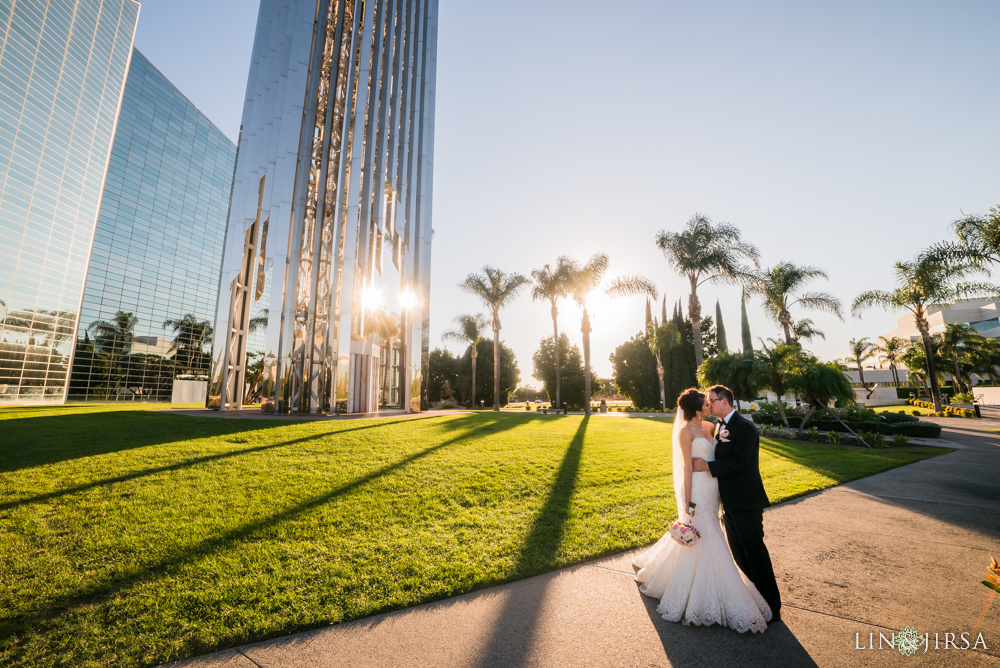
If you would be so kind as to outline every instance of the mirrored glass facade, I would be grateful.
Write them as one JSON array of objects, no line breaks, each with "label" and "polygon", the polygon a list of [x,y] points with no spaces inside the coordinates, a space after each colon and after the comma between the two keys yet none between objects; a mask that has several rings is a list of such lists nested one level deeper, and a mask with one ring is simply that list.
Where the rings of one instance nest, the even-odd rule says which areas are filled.
[{"label": "mirrored glass facade", "polygon": [[63,402],[83,286],[119,105],[126,76],[140,4],[129,0],[7,0],[0,2],[0,403]]},{"label": "mirrored glass facade", "polygon": [[212,328],[236,151],[235,145],[214,125],[138,51],[133,51],[103,193],[76,336],[76,348],[69,391],[69,400],[170,400],[174,378],[191,379],[208,376]]},{"label": "mirrored glass facade", "polygon": [[[208,405],[225,410],[239,408],[246,399],[260,397],[262,412],[370,412],[385,408],[420,409],[427,357],[437,28],[438,0],[262,0],[260,8],[243,116],[216,318]],[[250,323],[264,321],[267,329],[252,332]]]}]

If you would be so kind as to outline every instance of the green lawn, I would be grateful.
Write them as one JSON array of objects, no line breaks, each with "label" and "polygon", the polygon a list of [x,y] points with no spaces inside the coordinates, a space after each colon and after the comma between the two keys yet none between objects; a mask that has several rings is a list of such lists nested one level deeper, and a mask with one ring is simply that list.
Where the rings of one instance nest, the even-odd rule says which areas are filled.
[{"label": "green lawn", "polygon": [[[0,666],[130,666],[151,665],[438,599],[647,544],[659,537],[675,516],[670,475],[670,420],[483,413],[432,418],[334,421],[229,420],[87,406],[0,409]],[[765,440],[761,464],[770,497],[778,501],[947,451],[915,447],[873,451],[824,445]]]}]

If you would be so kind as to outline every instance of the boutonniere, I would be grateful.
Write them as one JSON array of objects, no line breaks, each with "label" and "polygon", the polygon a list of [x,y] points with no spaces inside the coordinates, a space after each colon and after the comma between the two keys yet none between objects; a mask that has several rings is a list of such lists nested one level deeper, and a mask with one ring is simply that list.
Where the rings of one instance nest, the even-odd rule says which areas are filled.
[{"label": "boutonniere", "polygon": [[729,432],[724,424],[720,427],[718,435],[721,442],[730,442],[728,438]]}]

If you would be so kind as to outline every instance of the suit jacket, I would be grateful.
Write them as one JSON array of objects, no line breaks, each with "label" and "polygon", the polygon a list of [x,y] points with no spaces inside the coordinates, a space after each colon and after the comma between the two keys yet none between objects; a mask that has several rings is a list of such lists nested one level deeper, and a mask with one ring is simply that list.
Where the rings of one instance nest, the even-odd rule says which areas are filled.
[{"label": "suit jacket", "polygon": [[762,481],[759,469],[759,435],[755,426],[736,412],[728,424],[728,442],[718,441],[715,452],[715,461],[708,463],[711,474],[718,479],[721,502],[726,510],[760,510],[770,506]]}]

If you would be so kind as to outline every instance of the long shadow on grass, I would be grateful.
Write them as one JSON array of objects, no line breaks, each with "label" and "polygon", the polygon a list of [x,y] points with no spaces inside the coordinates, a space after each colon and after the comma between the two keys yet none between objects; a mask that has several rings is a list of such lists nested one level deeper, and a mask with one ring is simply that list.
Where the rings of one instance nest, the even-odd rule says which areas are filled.
[{"label": "long shadow on grass", "polygon": [[[224,550],[260,532],[273,529],[278,524],[351,493],[373,481],[468,438],[481,431],[494,433],[516,427],[521,421],[515,419],[477,415],[472,415],[454,420],[467,428],[448,440],[419,451],[353,480],[277,513],[247,523],[241,526],[183,549],[175,554],[156,562],[120,575],[106,582],[79,588],[53,600],[39,595],[33,602],[34,612],[0,617],[0,638],[8,637],[85,607],[89,609],[132,586],[157,577],[169,570]],[[237,643],[250,642],[260,639],[274,630],[262,629],[256,636],[235,639]],[[457,431],[461,427],[453,425],[449,427]],[[33,632],[42,632],[36,628]]]},{"label": "long shadow on grass", "polygon": [[90,456],[106,454],[183,440],[227,435],[252,431],[261,431],[289,425],[280,423],[265,424],[219,419],[196,419],[183,416],[155,413],[148,411],[115,411],[113,412],[73,414],[20,419],[16,418],[1,421],[3,436],[0,440],[0,473],[47,465]]},{"label": "long shadow on grass", "polygon": [[[552,568],[565,531],[571,499],[575,489],[586,429],[590,417],[585,415],[567,450],[546,502],[535,518],[513,572],[513,579],[519,579],[547,571]],[[482,661],[482,666],[519,666],[526,665],[545,594],[545,587],[523,587],[516,592],[510,592],[503,609],[499,615]]]},{"label": "long shadow on grass", "polygon": [[[381,420],[372,424],[333,431],[326,431],[282,442],[199,457],[168,465],[141,470],[119,476],[94,481],[38,495],[0,503],[0,511],[26,504],[39,502],[100,487],[124,482],[169,471],[174,471],[202,464],[294,445],[326,437],[335,437],[340,434],[396,424],[404,420]],[[408,418],[407,422],[433,418]]]}]

